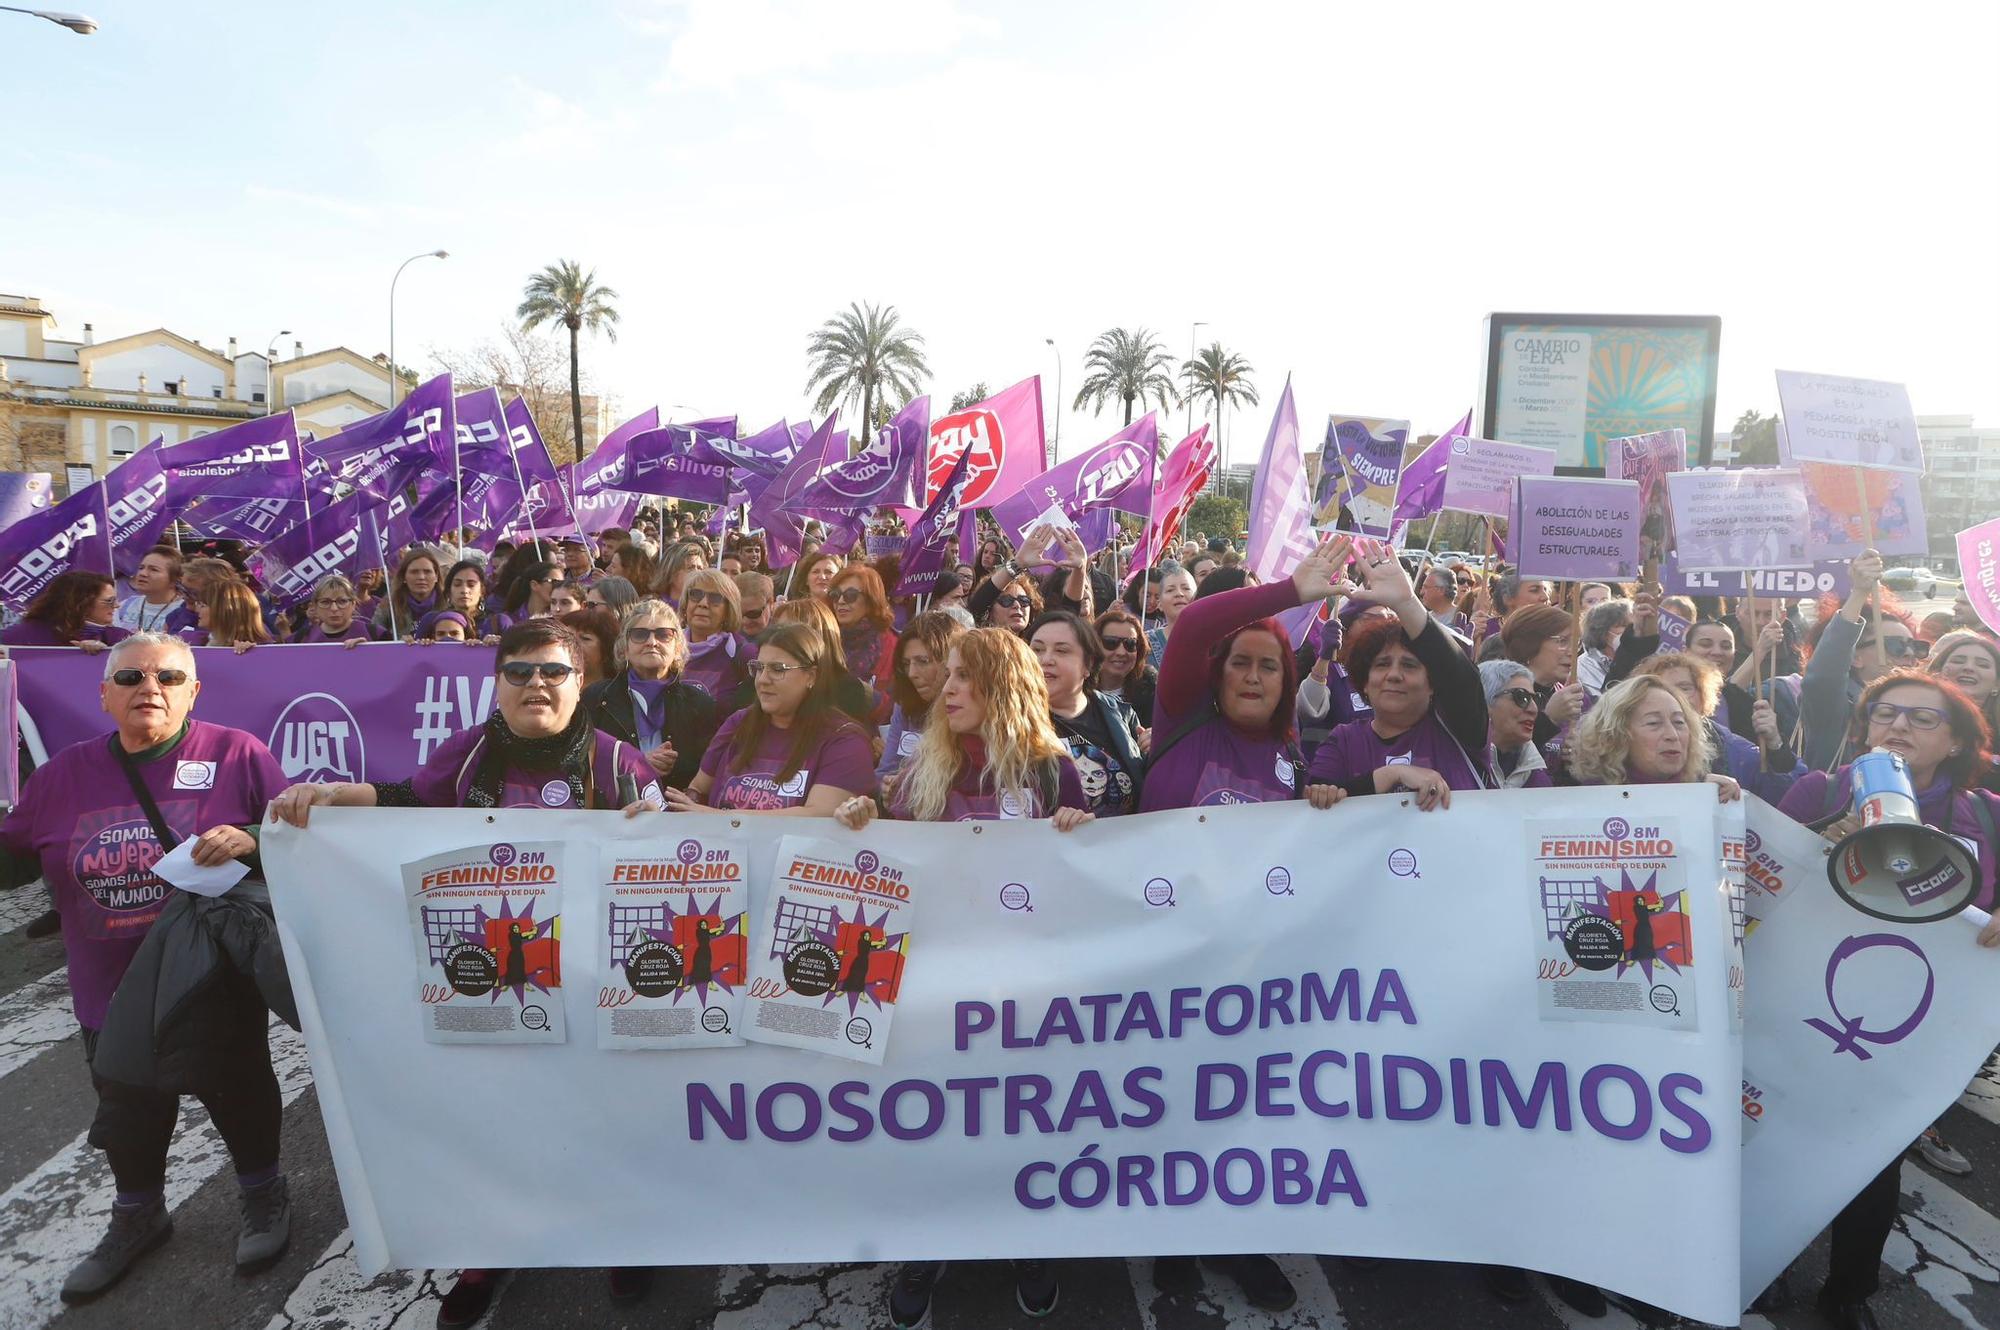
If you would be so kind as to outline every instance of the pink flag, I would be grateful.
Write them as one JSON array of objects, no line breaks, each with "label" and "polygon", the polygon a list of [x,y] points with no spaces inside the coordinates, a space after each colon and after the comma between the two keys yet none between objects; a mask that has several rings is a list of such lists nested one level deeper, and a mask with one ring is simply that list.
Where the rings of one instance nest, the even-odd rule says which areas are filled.
[{"label": "pink flag", "polygon": [[1034,376],[960,411],[953,412],[930,422],[924,500],[927,506],[949,478],[960,454],[971,452],[964,505],[972,510],[989,507],[1022,488],[1045,470],[1044,435],[1039,376]]},{"label": "pink flag", "polygon": [[1136,572],[1156,564],[1165,552],[1166,543],[1179,526],[1194,498],[1208,481],[1216,451],[1208,436],[1209,426],[1205,426],[1183,439],[1169,454],[1159,471],[1160,480],[1152,499],[1146,528],[1133,552],[1130,567]]},{"label": "pink flag", "polygon": [[1246,564],[1265,583],[1290,574],[1293,568],[1316,548],[1311,523],[1312,516],[1294,400],[1288,375],[1256,473],[1249,514],[1249,537]]},{"label": "pink flag", "polygon": [[2000,633],[2000,517],[1958,533],[1956,538],[1965,595],[1980,620],[1991,632]]}]

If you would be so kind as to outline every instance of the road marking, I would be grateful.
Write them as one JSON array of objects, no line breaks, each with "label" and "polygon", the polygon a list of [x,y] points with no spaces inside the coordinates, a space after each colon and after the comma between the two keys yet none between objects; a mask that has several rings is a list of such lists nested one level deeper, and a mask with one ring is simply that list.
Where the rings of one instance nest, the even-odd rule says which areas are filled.
[{"label": "road marking", "polygon": [[[105,1228],[114,1191],[103,1153],[90,1145],[85,1134],[78,1137],[0,1197],[0,1296],[0,1330],[37,1330],[61,1311],[58,1290],[72,1267],[92,1250]],[[167,1158],[166,1197],[169,1209],[177,1208],[211,1177],[230,1168],[229,1154],[198,1102],[191,1099]],[[273,1021],[272,1058],[284,1105],[289,1105],[311,1085],[305,1047],[296,1033]],[[175,1261],[176,1255],[171,1244],[152,1260]]]},{"label": "road marking", "polygon": [[[1201,1288],[1186,1298],[1195,1312],[1233,1330],[1345,1330],[1346,1322],[1317,1257],[1297,1254],[1273,1257],[1296,1289],[1298,1300],[1289,1310],[1274,1313],[1253,1307],[1230,1276],[1203,1266]],[[1152,1280],[1153,1257],[1127,1259],[1126,1265],[1139,1317],[1144,1330],[1160,1330],[1160,1304],[1177,1296],[1160,1292]]]},{"label": "road marking", "polygon": [[37,881],[19,888],[0,892],[0,934],[9,933],[21,928],[51,908],[49,893],[41,881]]},{"label": "road marking", "polygon": [[1960,1106],[1990,1122],[2000,1125],[2000,1054],[1996,1054],[1985,1063],[1970,1083],[1958,1102]]},{"label": "road marking", "polygon": [[[336,1236],[311,1269],[304,1274],[281,1310],[268,1321],[265,1330],[427,1330],[434,1325],[442,1293],[458,1272],[387,1270],[373,1280],[363,1280],[354,1258],[351,1231],[344,1229]],[[497,1307],[504,1288],[497,1290],[493,1306]]]},{"label": "road marking", "polygon": [[[886,1322],[888,1292],[901,1265],[896,1264],[826,1265],[724,1266],[717,1271],[715,1311],[711,1330],[759,1330],[776,1325],[811,1326],[818,1330],[870,1330]],[[948,1297],[948,1283],[938,1296]]]},{"label": "road marking", "polygon": [[1902,1194],[1915,1197],[1915,1204],[1900,1214],[1885,1248],[1884,1259],[1891,1268],[1908,1275],[1937,1305],[1970,1330],[1983,1330],[1981,1323],[1966,1304],[1975,1283],[2000,1283],[2000,1221],[1918,1165],[1905,1163],[1899,1176]]},{"label": "road marking", "polygon": [[0,1078],[35,1058],[48,1048],[71,1038],[78,1029],[73,1013],[65,968],[22,986],[0,1000]]}]

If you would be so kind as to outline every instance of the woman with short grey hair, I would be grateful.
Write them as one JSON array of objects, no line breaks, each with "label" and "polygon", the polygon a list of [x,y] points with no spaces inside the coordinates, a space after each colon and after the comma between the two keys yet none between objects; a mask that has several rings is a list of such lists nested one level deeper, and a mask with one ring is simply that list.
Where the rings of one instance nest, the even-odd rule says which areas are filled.
[{"label": "woman with short grey hair", "polygon": [[1546,763],[1532,738],[1540,706],[1532,671],[1519,662],[1504,659],[1486,661],[1477,666],[1487,702],[1489,742],[1487,762],[1493,789],[1545,788],[1554,784]]}]

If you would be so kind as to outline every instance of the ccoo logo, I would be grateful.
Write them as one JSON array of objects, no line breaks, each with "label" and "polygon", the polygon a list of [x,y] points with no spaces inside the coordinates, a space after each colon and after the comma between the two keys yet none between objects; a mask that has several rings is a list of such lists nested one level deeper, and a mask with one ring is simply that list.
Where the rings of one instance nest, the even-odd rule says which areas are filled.
[{"label": "ccoo logo", "polygon": [[970,449],[971,459],[967,468],[967,485],[960,502],[973,505],[986,495],[998,479],[1006,457],[1006,441],[998,415],[987,410],[970,410],[944,416],[933,422],[930,431],[925,504],[932,502],[948,479],[961,454]]},{"label": "ccoo logo", "polygon": [[271,732],[269,746],[289,779],[320,783],[334,781],[358,783],[366,779],[365,740],[357,720],[343,702],[328,693],[312,693],[298,697],[284,708]]}]

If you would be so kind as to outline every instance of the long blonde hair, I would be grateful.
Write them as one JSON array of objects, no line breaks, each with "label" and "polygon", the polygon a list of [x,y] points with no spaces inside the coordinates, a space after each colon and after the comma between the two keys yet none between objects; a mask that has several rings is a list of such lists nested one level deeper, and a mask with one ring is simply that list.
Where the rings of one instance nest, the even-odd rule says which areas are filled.
[{"label": "long blonde hair", "polygon": [[1674,780],[1685,783],[1703,781],[1708,775],[1714,754],[1705,719],[1687,698],[1655,674],[1636,674],[1606,691],[1573,730],[1567,758],[1570,773],[1583,785],[1623,785],[1633,781],[1628,766],[1631,746],[1630,729],[1631,718],[1651,692],[1658,691],[1673,699],[1688,723],[1688,743],[1683,768]]},{"label": "long blonde hair", "polygon": [[[1067,753],[1051,722],[1046,684],[1037,658],[1025,643],[1006,629],[988,627],[966,631],[953,642],[950,651],[986,710],[979,732],[987,753],[984,786],[996,793],[1019,791],[1040,803],[1041,773]],[[898,776],[898,789],[914,820],[932,821],[942,818],[950,791],[962,773],[966,757],[941,708],[933,708],[918,745]]]}]

